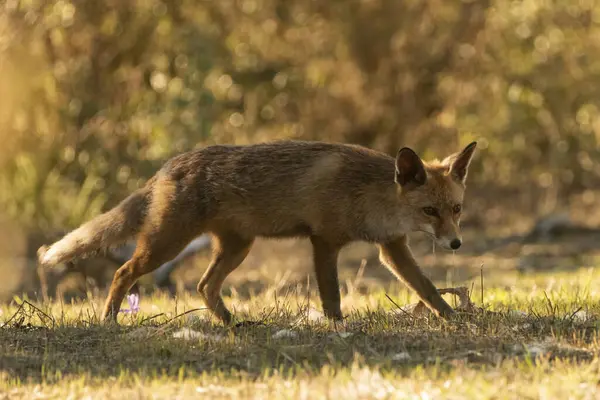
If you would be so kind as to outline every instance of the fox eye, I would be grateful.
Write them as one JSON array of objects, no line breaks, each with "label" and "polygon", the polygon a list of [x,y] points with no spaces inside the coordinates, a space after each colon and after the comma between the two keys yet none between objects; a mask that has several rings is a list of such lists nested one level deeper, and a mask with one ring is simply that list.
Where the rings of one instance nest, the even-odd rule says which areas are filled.
[{"label": "fox eye", "polygon": [[425,214],[429,216],[437,216],[439,215],[437,209],[433,207],[425,207],[422,209]]},{"label": "fox eye", "polygon": [[458,204],[453,207],[453,212],[456,214],[460,213],[462,210],[462,208],[460,204]]}]

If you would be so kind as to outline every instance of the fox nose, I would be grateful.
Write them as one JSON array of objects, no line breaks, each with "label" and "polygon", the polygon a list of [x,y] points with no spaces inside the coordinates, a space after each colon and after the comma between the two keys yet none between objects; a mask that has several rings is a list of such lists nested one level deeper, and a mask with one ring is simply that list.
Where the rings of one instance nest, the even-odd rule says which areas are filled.
[{"label": "fox nose", "polygon": [[454,239],[450,242],[450,246],[452,250],[456,250],[460,248],[462,243],[460,239]]}]

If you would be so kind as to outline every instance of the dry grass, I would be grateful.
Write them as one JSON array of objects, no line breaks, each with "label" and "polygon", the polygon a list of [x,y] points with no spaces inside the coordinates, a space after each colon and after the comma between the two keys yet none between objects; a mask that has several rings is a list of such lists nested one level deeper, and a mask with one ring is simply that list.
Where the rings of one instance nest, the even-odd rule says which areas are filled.
[{"label": "dry grass", "polygon": [[[394,306],[380,287],[359,288],[350,283],[345,284],[343,308],[348,318],[343,326],[332,326],[320,318],[318,298],[304,289],[265,289],[248,299],[233,295],[227,299],[238,317],[263,322],[253,327],[227,329],[210,319],[203,310],[183,313],[203,306],[195,295],[186,295],[176,300],[160,295],[142,298],[140,312],[134,316],[123,314],[120,327],[101,326],[97,320],[102,298],[70,304],[45,304],[19,299],[0,311],[0,398],[182,398],[186,397],[223,398],[463,398],[597,398],[600,367],[598,335],[600,303],[600,273],[593,269],[581,269],[575,272],[508,278],[487,282],[483,301],[488,312],[462,316],[454,322],[412,316]],[[403,305],[416,299],[394,285],[386,293],[397,303]],[[479,282],[474,285],[473,300],[480,306]]]}]

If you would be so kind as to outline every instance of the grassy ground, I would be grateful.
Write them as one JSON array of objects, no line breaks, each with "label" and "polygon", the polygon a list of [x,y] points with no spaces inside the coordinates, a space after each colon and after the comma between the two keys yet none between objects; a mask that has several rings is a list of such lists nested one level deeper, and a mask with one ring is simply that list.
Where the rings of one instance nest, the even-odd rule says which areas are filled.
[{"label": "grassy ground", "polygon": [[[430,398],[597,398],[600,373],[598,330],[600,326],[600,270],[584,268],[567,273],[539,274],[526,277],[508,274],[485,281],[484,312],[461,316],[457,321],[445,322],[432,318],[413,316],[397,307],[417,300],[398,284],[368,287],[356,281],[348,281],[343,288],[343,309],[348,318],[343,326],[333,326],[322,320],[317,295],[299,285],[296,290],[269,287],[248,299],[235,294],[226,299],[240,318],[260,321],[265,324],[247,328],[227,329],[210,319],[202,307],[202,303],[192,293],[174,300],[162,295],[142,296],[140,313],[122,315],[119,327],[105,327],[97,323],[101,297],[70,304],[43,304],[21,298],[0,310],[0,398],[180,398],[187,397],[218,398]],[[481,307],[481,291],[479,281],[473,283],[473,301]]]}]

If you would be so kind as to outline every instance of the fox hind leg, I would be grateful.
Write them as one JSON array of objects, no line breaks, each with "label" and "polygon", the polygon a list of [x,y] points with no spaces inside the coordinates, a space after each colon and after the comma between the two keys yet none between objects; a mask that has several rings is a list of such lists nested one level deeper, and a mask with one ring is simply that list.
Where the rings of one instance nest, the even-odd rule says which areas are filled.
[{"label": "fox hind leg", "polygon": [[220,234],[215,236],[213,246],[213,257],[206,271],[198,284],[197,289],[203,298],[210,311],[225,324],[228,325],[232,322],[232,315],[225,305],[221,293],[222,285],[227,276],[237,268],[241,264],[248,254],[255,239],[243,238],[235,234]]},{"label": "fox hind leg", "polygon": [[116,271],[109,292],[101,317],[104,320],[116,321],[121,304],[128,290],[133,287],[138,278],[156,269],[162,264],[176,256],[194,237],[193,232],[185,232],[172,230],[164,228],[156,232],[140,234],[135,252],[132,258]]}]

